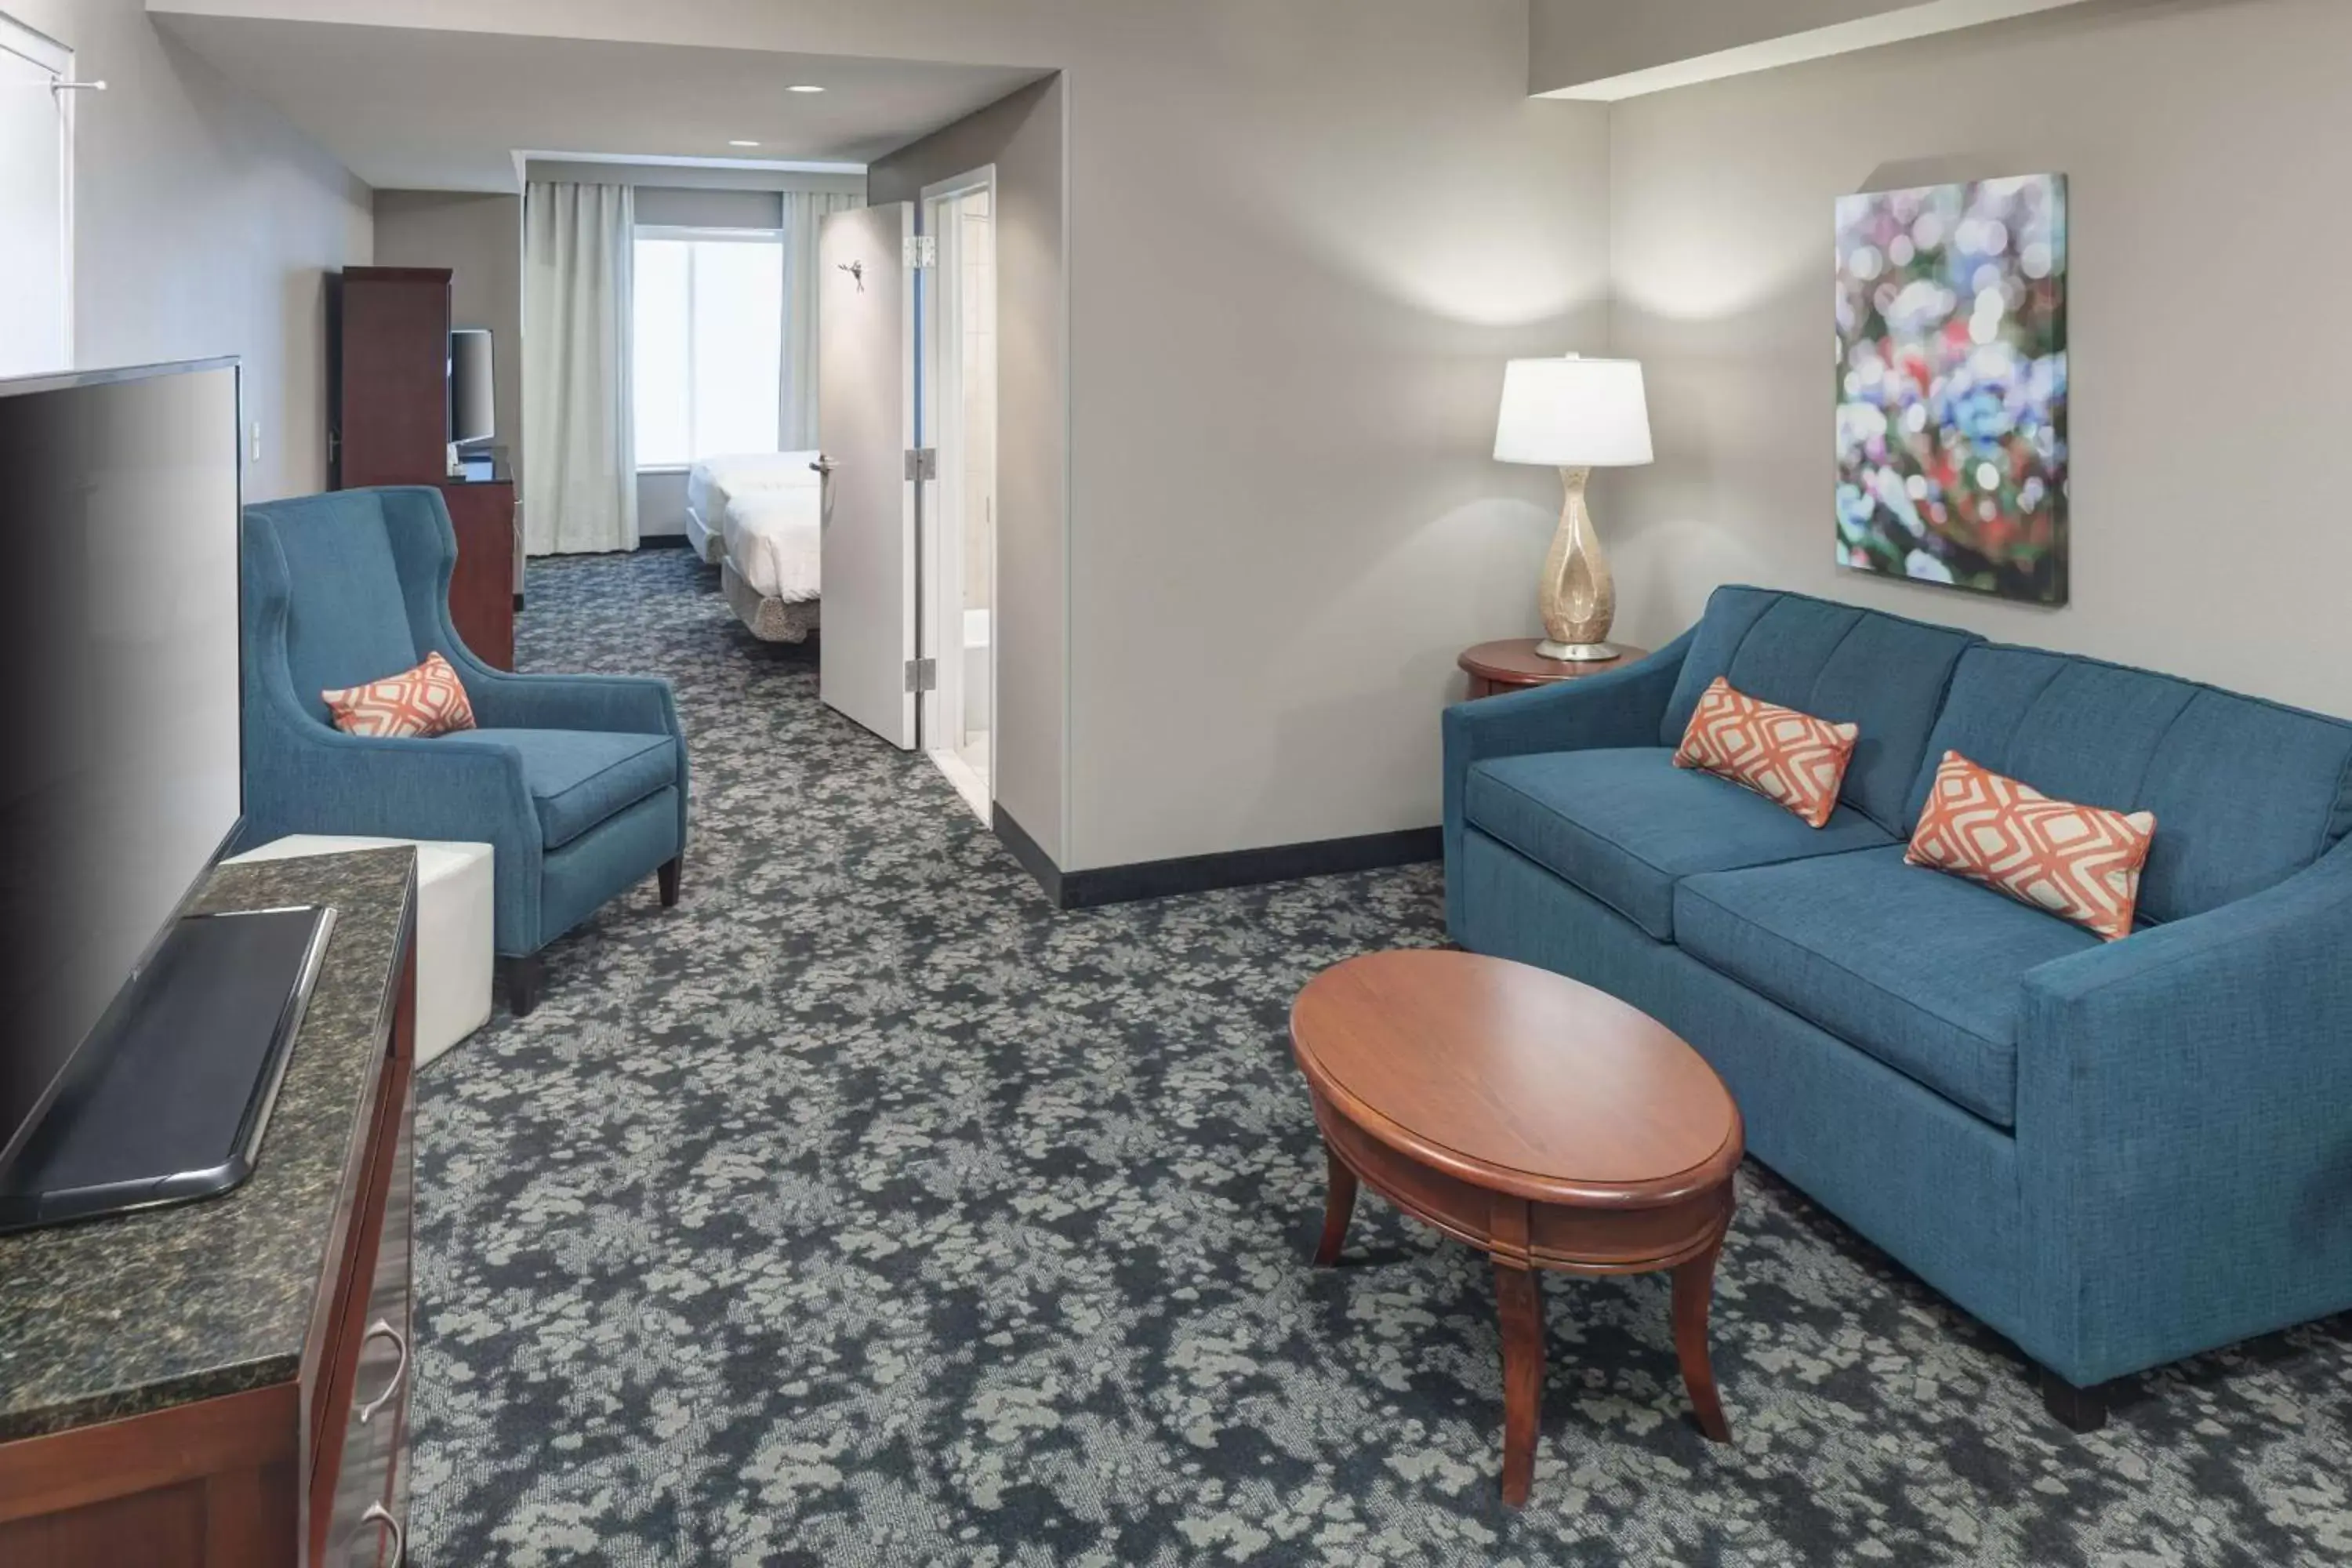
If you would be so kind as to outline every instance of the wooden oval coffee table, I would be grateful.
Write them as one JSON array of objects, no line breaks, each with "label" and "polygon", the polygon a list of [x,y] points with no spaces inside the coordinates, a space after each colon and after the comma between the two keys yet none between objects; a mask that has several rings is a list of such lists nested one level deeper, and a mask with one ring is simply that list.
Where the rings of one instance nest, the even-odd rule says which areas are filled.
[{"label": "wooden oval coffee table", "polygon": [[1326,1145],[1329,1186],[1318,1266],[1338,1261],[1361,1179],[1405,1211],[1491,1256],[1502,1329],[1505,1391],[1504,1501],[1517,1508],[1530,1492],[1545,1361],[1537,1269],[1609,1275],[1671,1270],[1676,1354],[1700,1430],[1719,1443],[1730,1437],[1707,1356],[1707,1321],[1714,1270],[1734,1205],[1733,1179],[1744,1148],[1741,1117],[1723,1082],[1688,1044],[1640,1011],[1585,984],[1525,965],[1454,951],[1388,952],[1348,961],[1316,977],[1295,1001],[1290,1032]]}]

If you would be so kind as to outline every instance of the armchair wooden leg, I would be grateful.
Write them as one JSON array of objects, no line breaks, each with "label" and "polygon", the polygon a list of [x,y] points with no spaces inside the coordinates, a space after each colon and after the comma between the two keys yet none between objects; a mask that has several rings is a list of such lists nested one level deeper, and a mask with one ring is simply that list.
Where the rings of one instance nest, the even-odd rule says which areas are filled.
[{"label": "armchair wooden leg", "polygon": [[542,956],[536,953],[521,957],[501,957],[498,963],[504,978],[511,1014],[518,1018],[528,1016],[538,1005],[543,985],[544,962]]},{"label": "armchair wooden leg", "polygon": [[656,869],[661,908],[674,908],[679,901],[683,858],[682,854],[664,863]]},{"label": "armchair wooden leg", "polygon": [[2071,1432],[2080,1435],[2098,1431],[2107,1421],[2109,1394],[2115,1384],[2099,1384],[2088,1388],[2074,1386],[2045,1367],[2040,1370],[2040,1387],[2046,1412]]}]

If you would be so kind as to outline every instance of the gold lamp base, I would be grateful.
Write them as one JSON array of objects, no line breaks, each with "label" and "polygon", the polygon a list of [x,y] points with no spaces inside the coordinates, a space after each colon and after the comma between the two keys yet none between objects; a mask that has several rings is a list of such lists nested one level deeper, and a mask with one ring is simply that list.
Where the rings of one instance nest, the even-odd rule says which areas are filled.
[{"label": "gold lamp base", "polygon": [[1613,577],[1585,500],[1590,468],[1562,468],[1566,493],[1561,521],[1544,565],[1539,606],[1547,638],[1537,649],[1541,657],[1563,662],[1598,662],[1619,657],[1606,640],[1614,620]]}]

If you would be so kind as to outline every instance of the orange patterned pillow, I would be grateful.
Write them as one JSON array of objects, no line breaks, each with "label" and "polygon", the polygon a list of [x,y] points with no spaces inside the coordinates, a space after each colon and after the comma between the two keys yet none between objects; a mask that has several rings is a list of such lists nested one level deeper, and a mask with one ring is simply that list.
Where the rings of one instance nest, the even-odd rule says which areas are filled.
[{"label": "orange patterned pillow", "polygon": [[2021,782],[1985,769],[1954,751],[1944,754],[1906,856],[1907,862],[1958,875],[2084,927],[2108,941],[2119,940],[2132,931],[2141,872],[2151,847],[2158,819],[2148,811],[2128,814],[2052,799]]},{"label": "orange patterned pillow", "polygon": [[1741,694],[1718,676],[1705,691],[1673,760],[1676,767],[1700,769],[1743,785],[1787,808],[1817,829],[1825,826],[1836,806],[1841,785],[1858,738],[1858,727],[1852,723],[1832,723]]},{"label": "orange patterned pillow", "polygon": [[375,737],[424,738],[477,727],[468,699],[455,670],[437,651],[431,653],[422,664],[400,674],[349,689],[330,689],[320,693],[338,729],[355,735]]}]

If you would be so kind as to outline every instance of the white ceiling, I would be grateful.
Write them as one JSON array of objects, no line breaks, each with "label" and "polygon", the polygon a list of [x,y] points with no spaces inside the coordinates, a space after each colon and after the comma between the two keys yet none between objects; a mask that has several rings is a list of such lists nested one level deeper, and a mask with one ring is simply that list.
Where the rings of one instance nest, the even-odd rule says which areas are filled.
[{"label": "white ceiling", "polygon": [[[568,157],[657,157],[864,163],[992,102],[1045,74],[1037,69],[160,13],[155,19],[248,90],[272,103],[373,187],[513,192],[519,150],[559,150]],[[824,94],[788,93],[795,82],[825,86]],[[737,138],[760,141],[757,151],[730,147]]]}]

